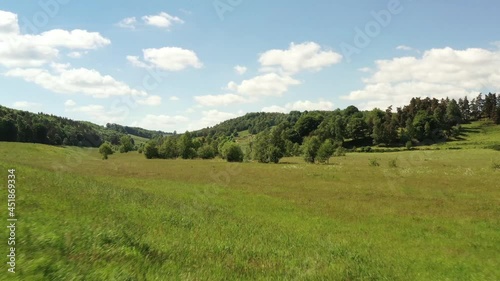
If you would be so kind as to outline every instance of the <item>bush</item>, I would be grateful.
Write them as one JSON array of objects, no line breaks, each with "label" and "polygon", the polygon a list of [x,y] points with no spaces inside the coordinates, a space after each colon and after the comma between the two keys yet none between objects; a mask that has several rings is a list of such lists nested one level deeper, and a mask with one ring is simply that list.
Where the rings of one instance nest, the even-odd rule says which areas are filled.
[{"label": "bush", "polygon": [[495,162],[493,163],[492,164],[492,168],[495,170],[500,170],[500,164]]},{"label": "bush", "polygon": [[144,154],[147,159],[159,158],[158,149],[156,143],[152,142],[149,142],[145,145],[144,150]]},{"label": "bush", "polygon": [[302,148],[303,152],[304,160],[309,163],[314,163],[316,159],[317,155],[317,153],[321,145],[321,143],[318,137],[316,136],[311,136],[313,137],[306,138],[303,144]]},{"label": "bush", "polygon": [[345,156],[346,154],[346,149],[345,149],[342,147],[338,147],[335,152],[334,155],[334,156],[338,157],[341,156]]},{"label": "bush", "polygon": [[329,162],[329,158],[333,155],[334,151],[334,147],[331,141],[330,140],[326,140],[319,148],[317,152],[317,158],[320,163],[327,163]]},{"label": "bush", "polygon": [[243,162],[244,154],[241,148],[237,143],[231,142],[226,142],[223,147],[222,150],[222,157],[228,161],[229,162]]},{"label": "bush", "polygon": [[413,146],[413,145],[412,141],[408,140],[410,141],[407,141],[405,146],[407,150],[411,150]]},{"label": "bush", "polygon": [[380,165],[377,159],[375,158],[369,160],[370,162],[370,166],[375,166],[373,167],[379,166],[380,166]]},{"label": "bush", "polygon": [[215,156],[215,151],[213,147],[207,144],[205,144],[198,149],[198,156],[203,159],[213,159]]},{"label": "bush", "polygon": [[108,159],[108,155],[109,155],[113,154],[113,150],[110,143],[108,142],[104,142],[99,148],[99,152],[102,156],[103,161],[104,160]]}]

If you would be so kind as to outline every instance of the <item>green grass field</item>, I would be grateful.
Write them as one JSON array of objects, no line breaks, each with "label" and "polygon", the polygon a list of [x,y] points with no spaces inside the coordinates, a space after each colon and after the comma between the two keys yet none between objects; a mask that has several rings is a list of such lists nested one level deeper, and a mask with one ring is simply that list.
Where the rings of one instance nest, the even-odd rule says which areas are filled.
[{"label": "green grass field", "polygon": [[[500,280],[500,169],[494,167],[494,163],[500,164],[500,151],[478,148],[500,141],[498,126],[486,129],[480,126],[478,131],[471,130],[464,140],[448,145],[468,148],[459,150],[410,151],[390,153],[351,153],[344,157],[332,158],[329,165],[306,165],[300,158],[285,158],[280,164],[228,163],[218,160],[147,160],[139,153],[114,154],[105,162],[95,149],[53,147],[33,144],[0,143],[0,167],[5,188],[8,169],[16,168],[18,228],[16,234],[17,246],[16,275],[7,272],[7,228],[0,233],[3,257],[1,280]],[[1,216],[7,226],[7,192],[4,187],[0,192]],[[369,165],[376,160],[379,166]]]}]

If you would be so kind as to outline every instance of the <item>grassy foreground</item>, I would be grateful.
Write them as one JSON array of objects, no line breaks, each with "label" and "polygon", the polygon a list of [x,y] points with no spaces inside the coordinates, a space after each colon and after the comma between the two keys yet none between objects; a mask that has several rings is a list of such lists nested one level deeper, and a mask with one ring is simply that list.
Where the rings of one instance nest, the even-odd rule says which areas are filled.
[{"label": "grassy foreground", "polygon": [[[500,170],[494,168],[493,163],[500,163],[500,151],[481,149],[424,151],[372,154],[349,154],[345,157],[332,158],[330,165],[307,165],[297,158],[282,159],[283,164],[271,165],[252,163],[232,164],[219,161],[147,160],[138,153],[112,155],[108,161],[102,161],[96,149],[65,148],[30,144],[0,143],[0,168],[5,187],[7,180],[7,169],[15,168],[17,180],[17,208],[18,218],[16,275],[7,272],[7,228],[0,232],[0,242],[4,260],[0,280],[19,280],[500,280]],[[7,219],[7,191],[3,187],[0,191],[1,219]],[[370,165],[375,160],[380,166]]]}]

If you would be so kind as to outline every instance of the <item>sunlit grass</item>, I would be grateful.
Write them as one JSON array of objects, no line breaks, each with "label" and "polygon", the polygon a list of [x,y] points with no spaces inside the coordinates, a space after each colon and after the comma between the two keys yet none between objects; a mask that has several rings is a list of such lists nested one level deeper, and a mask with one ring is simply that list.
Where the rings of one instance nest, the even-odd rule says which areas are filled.
[{"label": "sunlit grass", "polygon": [[[104,162],[95,149],[53,147],[34,144],[0,143],[0,169],[16,168],[18,180],[18,210],[19,215],[17,280],[405,280],[498,280],[500,259],[500,172],[492,167],[492,163],[500,163],[500,152],[489,149],[473,149],[425,151],[409,151],[393,153],[353,153],[331,159],[329,165],[306,165],[301,158],[283,158],[280,164],[229,163],[219,160],[147,160],[140,153],[114,154]],[[7,231],[1,231],[0,241],[6,241]],[[370,165],[370,160],[376,158],[380,166]],[[2,189],[0,198],[6,198],[6,190]],[[490,142],[489,136],[481,142]]]}]

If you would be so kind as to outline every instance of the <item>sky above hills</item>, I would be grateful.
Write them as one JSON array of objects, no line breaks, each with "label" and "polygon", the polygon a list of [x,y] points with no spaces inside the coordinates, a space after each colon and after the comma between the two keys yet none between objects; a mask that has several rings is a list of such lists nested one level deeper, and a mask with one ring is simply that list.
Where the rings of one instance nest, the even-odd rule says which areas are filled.
[{"label": "sky above hills", "polygon": [[18,109],[53,114],[104,125],[109,122],[167,131],[200,129],[249,112],[288,112],[292,110],[328,110],[345,107],[352,104],[364,109],[404,106],[413,97],[459,98],[468,95],[474,97],[480,92],[497,92],[500,87],[500,2],[492,0],[474,1],[387,0],[367,1],[264,1],[260,0],[160,1],[86,1],[64,0],[12,1],[0,2],[0,104]]}]

